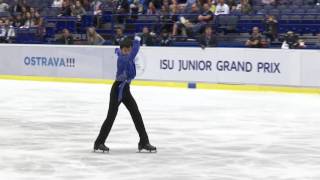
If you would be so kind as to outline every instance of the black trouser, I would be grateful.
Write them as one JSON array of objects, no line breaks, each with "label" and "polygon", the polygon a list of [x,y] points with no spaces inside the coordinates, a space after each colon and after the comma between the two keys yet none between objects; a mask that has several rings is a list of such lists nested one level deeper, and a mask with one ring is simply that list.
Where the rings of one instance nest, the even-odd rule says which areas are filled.
[{"label": "black trouser", "polygon": [[119,81],[115,81],[112,87],[110,95],[110,100],[108,113],[107,117],[102,126],[98,137],[95,143],[96,144],[104,144],[109,134],[115,119],[118,111],[119,105],[120,105],[122,101],[123,103],[129,111],[134,122],[136,129],[138,132],[140,139],[140,144],[144,144],[149,143],[148,135],[147,135],[143,121],[137,105],[130,91],[130,85],[127,83],[124,87],[123,92],[122,99],[119,103],[118,98],[120,87],[121,82]]}]

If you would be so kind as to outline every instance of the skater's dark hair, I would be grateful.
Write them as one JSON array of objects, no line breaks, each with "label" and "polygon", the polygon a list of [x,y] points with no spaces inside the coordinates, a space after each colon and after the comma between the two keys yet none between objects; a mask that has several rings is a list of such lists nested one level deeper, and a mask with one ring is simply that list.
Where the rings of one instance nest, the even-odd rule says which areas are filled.
[{"label": "skater's dark hair", "polygon": [[120,42],[120,49],[127,48],[133,47],[132,46],[132,39],[130,37],[126,37],[125,39]]}]

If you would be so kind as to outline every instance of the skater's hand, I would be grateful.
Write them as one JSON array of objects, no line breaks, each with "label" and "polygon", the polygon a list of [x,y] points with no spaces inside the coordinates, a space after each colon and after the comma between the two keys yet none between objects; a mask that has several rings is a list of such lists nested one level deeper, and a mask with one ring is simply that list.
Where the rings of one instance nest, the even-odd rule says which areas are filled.
[{"label": "skater's hand", "polygon": [[135,40],[140,42],[141,41],[141,37],[137,36],[135,36],[134,39]]},{"label": "skater's hand", "polygon": [[115,49],[115,54],[120,55],[121,54],[121,50],[118,48]]}]

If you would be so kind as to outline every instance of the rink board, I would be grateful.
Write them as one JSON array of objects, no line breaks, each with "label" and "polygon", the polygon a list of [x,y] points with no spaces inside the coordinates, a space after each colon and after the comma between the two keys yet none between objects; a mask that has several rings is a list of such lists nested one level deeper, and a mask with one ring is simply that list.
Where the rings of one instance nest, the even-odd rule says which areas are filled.
[{"label": "rink board", "polygon": [[[250,85],[219,84],[205,83],[194,83],[172,82],[148,81],[135,80],[132,84],[139,86],[148,86],[167,87],[178,88],[207,89],[220,90],[243,91],[268,92],[292,93],[315,94],[320,94],[320,88],[310,88],[296,87],[274,86]],[[56,82],[75,83],[98,84],[112,84],[114,80],[96,79],[74,78],[61,78],[51,77],[29,76],[22,76],[4,75],[0,75],[0,79],[9,80],[35,81],[46,82]],[[191,83],[195,87],[190,86]]]},{"label": "rink board", "polygon": [[[176,86],[188,86],[187,82],[197,83],[197,87],[210,88],[217,85],[207,85],[207,83],[221,84],[271,86],[318,88],[320,87],[320,79],[318,78],[320,74],[320,52],[315,50],[291,50],[269,49],[217,48],[208,48],[204,50],[197,48],[163,47],[142,47],[137,57],[137,68],[138,80],[142,80],[140,84],[153,84],[149,81],[158,81],[163,82],[157,84],[170,84],[175,87],[174,83],[165,83],[168,82],[181,82]],[[116,67],[116,58],[114,51],[116,47],[110,46],[78,46],[34,45],[0,45],[0,52],[2,55],[0,61],[0,73],[3,78],[10,76],[14,77],[19,76],[45,78],[70,78],[83,79],[80,81],[87,81],[103,79],[110,80],[114,79]]]}]

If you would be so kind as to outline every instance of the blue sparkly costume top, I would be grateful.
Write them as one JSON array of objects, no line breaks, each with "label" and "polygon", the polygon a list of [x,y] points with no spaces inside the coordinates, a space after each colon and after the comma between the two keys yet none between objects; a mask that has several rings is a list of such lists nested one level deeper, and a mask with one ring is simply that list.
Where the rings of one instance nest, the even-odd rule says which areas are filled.
[{"label": "blue sparkly costume top", "polygon": [[120,81],[122,83],[119,85],[118,98],[119,103],[122,99],[124,86],[128,83],[129,84],[130,84],[132,80],[136,77],[136,73],[135,58],[140,48],[140,38],[138,37],[137,36],[133,42],[132,50],[131,50],[130,54],[126,55],[124,55],[122,54],[120,49],[118,48],[115,49],[115,53],[116,53],[118,57],[117,62],[117,68],[116,81]]}]

